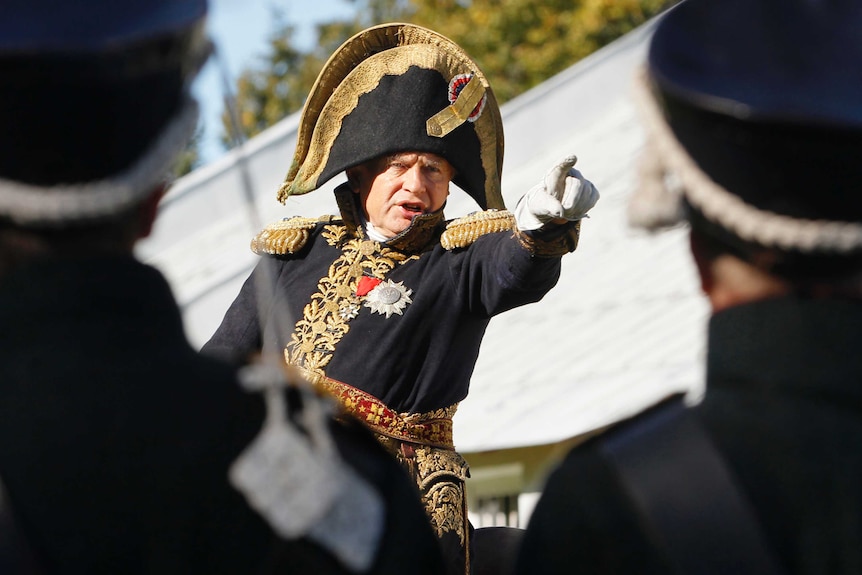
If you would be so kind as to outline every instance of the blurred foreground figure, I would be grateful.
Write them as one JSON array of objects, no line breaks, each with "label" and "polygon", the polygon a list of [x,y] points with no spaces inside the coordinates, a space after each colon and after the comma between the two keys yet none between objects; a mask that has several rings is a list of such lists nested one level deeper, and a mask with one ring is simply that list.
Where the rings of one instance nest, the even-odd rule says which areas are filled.
[{"label": "blurred foreground figure", "polygon": [[862,4],[856,1],[738,0],[719,2],[690,0],[671,11],[657,27],[640,87],[648,137],[642,186],[630,207],[633,222],[653,229],[685,219],[691,227],[691,250],[713,312],[709,325],[706,393],[702,403],[690,409],[674,398],[574,449],[551,477],[524,539],[518,572],[534,574],[561,573],[743,573],[846,574],[862,572],[862,358],[862,196],[858,189],[862,176]]},{"label": "blurred foreground figure", "polygon": [[281,368],[246,367],[242,373],[194,352],[184,337],[179,311],[161,274],[132,257],[134,243],[149,233],[174,160],[196,127],[197,109],[187,89],[211,49],[204,31],[204,0],[90,0],[84,1],[3,0],[0,15],[0,447],[0,573],[172,574],[257,573],[440,573],[439,547],[406,474],[361,424],[334,422],[334,404],[289,381]]}]

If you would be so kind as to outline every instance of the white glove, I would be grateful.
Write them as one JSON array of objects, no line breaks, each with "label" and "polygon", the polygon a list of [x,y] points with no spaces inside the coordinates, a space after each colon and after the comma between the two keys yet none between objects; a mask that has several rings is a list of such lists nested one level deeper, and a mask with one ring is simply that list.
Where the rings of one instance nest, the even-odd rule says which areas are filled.
[{"label": "white glove", "polygon": [[562,160],[547,173],[542,183],[533,187],[519,200],[514,213],[518,229],[522,231],[535,231],[554,219],[581,220],[599,199],[599,194],[594,185],[573,167],[577,161],[577,157],[573,155]]}]

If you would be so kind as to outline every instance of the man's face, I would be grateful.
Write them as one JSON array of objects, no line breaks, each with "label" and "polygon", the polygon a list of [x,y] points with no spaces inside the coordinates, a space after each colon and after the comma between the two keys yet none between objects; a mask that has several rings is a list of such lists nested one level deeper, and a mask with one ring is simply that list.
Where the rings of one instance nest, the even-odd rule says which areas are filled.
[{"label": "man's face", "polygon": [[366,217],[377,230],[388,237],[393,237],[408,227],[414,217],[420,214],[433,212],[442,208],[449,193],[449,184],[456,171],[447,160],[435,154],[425,153],[405,152],[383,157],[354,168],[352,178],[356,180],[353,188],[359,195]]}]

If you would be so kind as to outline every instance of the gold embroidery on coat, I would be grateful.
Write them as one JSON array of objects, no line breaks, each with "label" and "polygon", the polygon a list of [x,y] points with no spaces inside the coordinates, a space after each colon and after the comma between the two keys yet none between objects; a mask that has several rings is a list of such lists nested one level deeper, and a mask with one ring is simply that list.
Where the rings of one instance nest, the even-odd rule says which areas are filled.
[{"label": "gold embroidery on coat", "polygon": [[463,505],[464,499],[463,484],[450,481],[441,481],[430,485],[428,491],[422,493],[422,500],[432,525],[438,537],[447,532],[455,532],[461,545],[465,545],[465,534]]},{"label": "gold embroidery on coat", "polygon": [[417,482],[425,509],[439,538],[446,532],[454,532],[459,538],[460,543],[464,546],[466,539],[466,512],[465,481],[468,474],[468,465],[461,455],[454,451],[425,446],[415,448],[415,456],[417,476]]},{"label": "gold embroidery on coat", "polygon": [[376,242],[358,237],[348,238],[347,231],[344,225],[326,225],[321,235],[332,246],[341,248],[342,253],[329,267],[327,275],[319,280],[317,292],[313,294],[303,310],[303,316],[296,324],[290,341],[285,348],[285,358],[288,363],[322,375],[331,358],[336,346],[349,330],[349,321],[358,315],[358,307],[365,298],[356,295],[357,281],[364,275],[383,280],[392,269],[411,258],[401,253],[383,246]]},{"label": "gold embroidery on coat", "polygon": [[420,493],[420,498],[434,530],[439,538],[451,531],[457,536],[461,545],[465,545],[468,528],[465,482],[469,474],[469,466],[460,454],[453,450],[401,441],[386,435],[375,433],[376,437],[386,449],[406,470],[417,486]]}]

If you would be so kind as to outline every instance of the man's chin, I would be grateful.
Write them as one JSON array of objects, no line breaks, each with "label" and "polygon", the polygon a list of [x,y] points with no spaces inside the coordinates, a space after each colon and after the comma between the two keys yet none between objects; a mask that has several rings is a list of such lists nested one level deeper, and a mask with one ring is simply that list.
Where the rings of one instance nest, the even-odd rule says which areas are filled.
[{"label": "man's chin", "polygon": [[[410,219],[405,218],[399,219],[397,223],[393,223],[393,224],[390,228],[391,231],[393,231],[393,235],[399,234],[409,228],[413,221],[413,217],[409,218]],[[399,230],[395,233],[394,230]]]},{"label": "man's chin", "polygon": [[[407,230],[412,224],[414,219],[418,216],[424,215],[425,212],[418,212],[410,213],[408,217],[406,214],[390,221],[390,225],[387,226],[385,232],[389,237],[393,237]],[[382,229],[378,228],[382,233]]]}]

